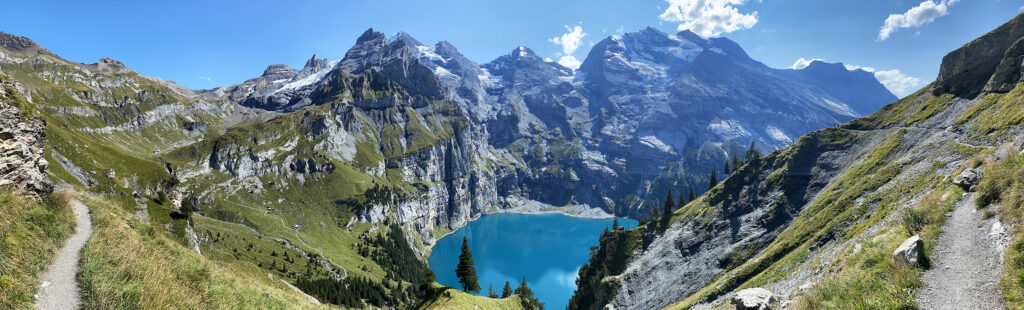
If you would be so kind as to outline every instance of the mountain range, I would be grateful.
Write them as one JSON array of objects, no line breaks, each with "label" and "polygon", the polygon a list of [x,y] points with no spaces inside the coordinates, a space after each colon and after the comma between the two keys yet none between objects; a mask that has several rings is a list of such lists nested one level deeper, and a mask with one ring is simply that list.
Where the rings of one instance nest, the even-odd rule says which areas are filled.
[{"label": "mountain range", "polygon": [[[356,142],[391,139],[380,134],[384,126],[392,125],[406,128],[395,148],[381,147],[385,168],[409,169],[396,157],[424,150],[412,141],[417,132],[410,132],[408,119],[423,117],[425,134],[444,141],[444,119],[433,125],[429,110],[441,104],[454,104],[466,126],[450,134],[464,137],[460,143],[478,151],[459,155],[465,159],[494,157],[509,159],[499,171],[477,165],[469,169],[488,174],[468,181],[500,197],[517,196],[551,205],[583,204],[618,214],[639,216],[647,210],[640,205],[670,188],[704,191],[708,173],[752,143],[764,151],[786,146],[800,135],[865,115],[896,99],[870,73],[818,61],[801,70],[770,68],[750,58],[736,43],[724,38],[705,39],[687,31],[671,35],[651,28],[607,38],[596,44],[578,71],[541,58],[524,46],[488,63],[478,64],[464,57],[448,41],[426,46],[404,32],[389,38],[371,29],[366,31],[342,60],[333,63],[313,56],[300,71],[281,65],[270,65],[263,75],[237,85],[199,92],[202,96],[225,97],[243,106],[277,112],[293,112],[312,105],[339,104],[371,119],[365,126],[376,132],[375,137],[359,137],[361,129],[349,130],[354,120],[335,120]],[[406,173],[402,180],[408,183],[449,181]],[[399,118],[385,119],[375,113],[391,114],[390,108],[398,108]],[[498,202],[490,198],[482,198],[470,210]],[[566,190],[558,193],[542,190],[554,184]],[[477,195],[457,193],[448,188],[448,196]],[[447,169],[441,165],[422,170]],[[420,116],[407,114],[410,107]],[[454,191],[470,189],[458,185]],[[344,162],[352,159],[334,156]]]},{"label": "mountain range", "polygon": [[[301,69],[271,64],[262,75],[239,84],[205,90],[193,90],[138,73],[116,60],[105,58],[91,65],[68,61],[23,37],[0,33],[0,75],[6,100],[26,114],[44,120],[46,145],[28,144],[50,164],[39,167],[39,159],[26,160],[27,170],[43,171],[62,187],[95,193],[110,201],[110,216],[134,230],[139,222],[162,234],[141,234],[139,238],[170,238],[206,259],[225,261],[298,284],[312,273],[343,282],[345,287],[369,287],[364,292],[390,292],[386,301],[360,296],[375,307],[409,306],[426,267],[423,262],[435,240],[486,213],[552,211],[588,216],[648,217],[668,191],[704,193],[709,187],[709,176],[733,158],[746,160],[748,147],[767,153],[788,147],[806,134],[858,120],[897,99],[868,72],[817,61],[802,69],[773,69],[749,57],[738,44],[725,38],[703,38],[686,30],[672,35],[649,28],[603,39],[594,46],[577,71],[544,59],[524,46],[483,65],[467,59],[448,41],[426,46],[404,32],[388,37],[369,28],[342,59],[333,61],[312,56]],[[622,294],[593,299],[626,307],[660,306],[693,292],[681,287],[653,300]],[[622,287],[660,288],[662,283],[631,282],[630,272],[651,272],[644,266],[620,272]],[[758,249],[782,228],[757,235],[749,249]],[[974,93],[975,84],[955,84],[961,76],[953,75],[949,88]],[[733,184],[756,166],[749,163],[724,183]],[[724,198],[718,185],[702,200]],[[672,240],[645,234],[646,245]],[[636,263],[655,252],[646,248],[635,253]],[[791,208],[778,221],[787,221],[802,210]],[[283,259],[277,253],[290,253],[301,260]],[[760,196],[770,188],[743,192]],[[800,193],[785,193],[796,203]],[[719,267],[699,275],[709,278]],[[645,226],[629,233],[642,236]]]}]

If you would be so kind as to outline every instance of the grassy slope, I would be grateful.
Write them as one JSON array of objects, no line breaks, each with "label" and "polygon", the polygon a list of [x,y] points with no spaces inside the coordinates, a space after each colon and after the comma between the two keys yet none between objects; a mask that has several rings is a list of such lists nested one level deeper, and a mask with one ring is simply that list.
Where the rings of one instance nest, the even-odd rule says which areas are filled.
[{"label": "grassy slope", "polygon": [[81,284],[84,307],[88,309],[307,309],[319,307],[278,280],[272,279],[252,263],[216,263],[187,249],[147,223],[142,223],[128,216],[117,206],[105,199],[82,196],[83,201],[90,207],[94,224],[94,234],[83,250],[79,280]]},{"label": "grassy slope", "polygon": [[38,288],[39,278],[42,272],[50,262],[65,239],[73,232],[75,224],[73,213],[68,204],[67,195],[57,194],[43,202],[36,202],[8,192],[0,192],[0,235],[0,309],[33,309],[34,295]]},{"label": "grassy slope", "polygon": [[418,309],[447,310],[514,310],[523,309],[520,300],[517,295],[513,295],[507,298],[501,299],[495,299],[466,293],[459,290],[434,284],[434,294],[425,300],[419,305]]}]

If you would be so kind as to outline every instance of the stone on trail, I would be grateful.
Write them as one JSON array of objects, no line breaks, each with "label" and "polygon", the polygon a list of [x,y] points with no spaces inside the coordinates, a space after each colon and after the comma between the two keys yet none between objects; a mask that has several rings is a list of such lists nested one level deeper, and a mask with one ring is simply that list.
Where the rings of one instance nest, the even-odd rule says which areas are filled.
[{"label": "stone on trail", "polygon": [[736,306],[736,310],[764,310],[771,309],[778,301],[771,291],[763,288],[748,288],[736,292],[731,302]]},{"label": "stone on trail", "polygon": [[973,168],[969,168],[964,170],[961,174],[954,179],[953,183],[958,186],[968,191],[974,191],[977,189],[977,185],[982,177],[978,170]]},{"label": "stone on trail", "polygon": [[918,235],[914,235],[906,240],[894,251],[893,255],[894,261],[898,264],[906,265],[912,267],[919,267],[924,260],[923,246],[923,242]]}]

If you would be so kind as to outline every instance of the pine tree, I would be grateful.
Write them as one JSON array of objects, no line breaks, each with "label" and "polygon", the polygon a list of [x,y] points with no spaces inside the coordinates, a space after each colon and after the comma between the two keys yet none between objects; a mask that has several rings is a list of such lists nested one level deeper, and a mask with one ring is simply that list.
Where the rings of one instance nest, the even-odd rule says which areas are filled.
[{"label": "pine tree", "polygon": [[666,196],[663,206],[663,210],[661,220],[661,225],[660,225],[662,229],[667,229],[672,215],[675,208],[675,203],[673,199],[673,195],[671,189],[669,189]]},{"label": "pine tree", "polygon": [[741,160],[737,154],[733,154],[732,157],[732,166],[734,170],[739,170],[739,169],[743,164],[742,160]]},{"label": "pine tree", "polygon": [[616,215],[613,219],[612,228],[612,230],[617,230],[619,227],[618,217]]},{"label": "pine tree", "polygon": [[459,258],[459,262],[456,269],[456,274],[465,292],[479,292],[481,288],[478,283],[478,277],[475,269],[471,251],[469,247],[467,238],[464,237]]},{"label": "pine tree", "polygon": [[713,168],[709,179],[709,190],[715,186],[718,182],[717,175],[717,171],[714,169]]},{"label": "pine tree", "polygon": [[689,200],[686,200],[685,195],[684,197],[683,191],[680,191],[679,194],[678,198],[677,209],[682,207],[689,203]]},{"label": "pine tree", "polygon": [[695,192],[694,192],[692,187],[690,187],[689,190],[688,201],[690,202],[694,201],[697,197],[696,198]]},{"label": "pine tree", "polygon": [[503,289],[501,294],[501,298],[505,298],[509,297],[514,293],[508,281],[506,281],[506,282]]},{"label": "pine tree", "polygon": [[746,161],[749,162],[760,158],[761,156],[760,152],[756,149],[754,141],[752,141],[749,148],[746,153]]},{"label": "pine tree", "polygon": [[527,310],[536,310],[538,309],[543,310],[544,306],[534,295],[533,291],[528,286],[524,276],[522,282],[522,283],[515,291],[516,295],[520,297],[523,308]]},{"label": "pine tree", "polygon": [[731,172],[730,165],[728,160],[727,159],[724,163],[724,167],[723,172],[727,175],[731,174]]},{"label": "pine tree", "polygon": [[499,296],[497,292],[493,290],[493,284],[489,284],[488,293],[488,297],[493,298],[499,298]]}]

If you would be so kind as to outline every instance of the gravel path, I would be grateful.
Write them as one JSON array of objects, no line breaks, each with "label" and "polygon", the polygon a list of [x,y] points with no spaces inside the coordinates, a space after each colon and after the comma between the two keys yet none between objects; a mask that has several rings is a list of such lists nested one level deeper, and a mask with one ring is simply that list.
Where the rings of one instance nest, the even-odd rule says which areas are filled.
[{"label": "gravel path", "polygon": [[41,287],[37,295],[36,308],[45,310],[72,309],[78,309],[80,304],[79,291],[76,279],[78,268],[80,251],[92,233],[91,220],[86,206],[78,201],[72,201],[71,205],[76,216],[77,220],[76,232],[68,238],[65,245],[59,250],[54,261],[46,270],[42,276]]},{"label": "gravel path", "polygon": [[1005,248],[1006,233],[995,219],[982,220],[982,212],[975,210],[973,192],[959,202],[955,209],[947,220],[931,258],[932,267],[922,277],[926,287],[918,293],[917,302],[921,309],[955,309],[962,310],[985,309],[1003,309],[1003,302],[997,287],[1002,269],[1001,254]]}]

